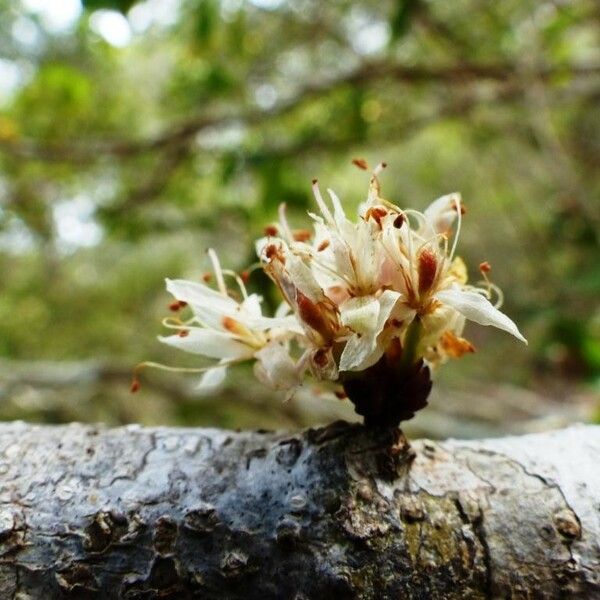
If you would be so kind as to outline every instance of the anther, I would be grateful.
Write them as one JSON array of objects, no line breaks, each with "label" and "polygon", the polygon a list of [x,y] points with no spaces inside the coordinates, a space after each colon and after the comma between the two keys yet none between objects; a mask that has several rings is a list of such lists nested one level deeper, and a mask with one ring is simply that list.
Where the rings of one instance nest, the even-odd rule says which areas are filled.
[{"label": "anther", "polygon": [[272,225],[271,225],[264,228],[264,234],[267,236],[273,237],[278,235],[278,230],[276,226]]},{"label": "anther", "polygon": [[171,311],[176,312],[183,308],[187,306],[187,302],[177,300],[172,302],[168,305],[168,306]]},{"label": "anther", "polygon": [[320,252],[324,251],[325,249],[329,247],[330,243],[331,242],[327,239],[321,242],[317,248],[317,251]]},{"label": "anther", "polygon": [[308,241],[311,237],[312,235],[310,231],[306,229],[299,229],[301,230],[296,230],[293,232],[293,236],[294,240],[300,242],[304,242]]},{"label": "anther", "polygon": [[394,219],[393,224],[393,226],[398,229],[400,229],[403,225],[405,221],[405,217],[403,213],[401,213]]},{"label": "anther", "polygon": [[360,158],[356,158],[351,161],[351,163],[357,167],[362,170],[368,170],[368,164],[366,160]]},{"label": "anther", "polygon": [[431,249],[427,248],[423,248],[418,256],[419,291],[420,294],[429,291],[434,283],[437,271],[437,258]]}]

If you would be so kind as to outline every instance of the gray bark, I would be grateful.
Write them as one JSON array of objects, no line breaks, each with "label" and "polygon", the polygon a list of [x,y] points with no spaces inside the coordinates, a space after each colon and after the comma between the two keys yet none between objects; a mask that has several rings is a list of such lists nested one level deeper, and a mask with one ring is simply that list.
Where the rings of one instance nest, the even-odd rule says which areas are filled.
[{"label": "gray bark", "polygon": [[389,431],[367,432],[362,427],[339,424],[295,434],[131,427],[112,429],[81,425],[53,427],[17,423],[0,425],[0,599],[105,598],[299,599],[461,598],[600,598],[600,427],[580,426],[550,433],[483,441],[413,442],[411,451]]}]

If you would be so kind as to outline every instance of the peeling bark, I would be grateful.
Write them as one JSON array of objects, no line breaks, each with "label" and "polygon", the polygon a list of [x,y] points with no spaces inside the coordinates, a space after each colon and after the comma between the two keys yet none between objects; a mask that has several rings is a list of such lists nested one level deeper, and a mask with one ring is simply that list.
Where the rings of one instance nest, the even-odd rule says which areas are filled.
[{"label": "peeling bark", "polygon": [[[413,442],[412,452],[388,431],[368,432],[359,426],[342,424],[296,434],[232,432],[209,429],[127,428],[111,429],[80,425],[53,427],[16,423],[0,425],[0,599],[103,598],[301,599],[472,598],[600,598],[600,427],[575,427],[551,433],[482,441]],[[396,455],[389,454],[390,442],[396,441]]]}]

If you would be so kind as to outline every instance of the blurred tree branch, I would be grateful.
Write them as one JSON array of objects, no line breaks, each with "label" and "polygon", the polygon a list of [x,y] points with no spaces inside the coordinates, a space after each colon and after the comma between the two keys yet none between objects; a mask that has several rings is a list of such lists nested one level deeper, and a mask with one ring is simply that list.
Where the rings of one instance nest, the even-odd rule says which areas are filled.
[{"label": "blurred tree branch", "polygon": [[378,62],[367,62],[346,73],[333,78],[307,84],[290,98],[269,109],[251,107],[244,110],[230,111],[216,115],[199,115],[171,127],[155,137],[141,140],[121,140],[113,141],[87,140],[56,144],[27,140],[0,140],[0,150],[18,159],[81,164],[93,163],[106,156],[112,156],[123,159],[145,153],[175,149],[188,144],[203,130],[232,123],[260,124],[292,112],[308,101],[349,85],[357,89],[366,88],[367,84],[388,79],[407,84],[441,84],[451,87],[461,87],[467,84],[482,81],[510,82],[524,92],[533,82],[545,82],[558,77],[584,78],[600,75],[600,65],[558,65],[524,70],[520,65],[507,63],[485,64],[462,63],[457,65],[440,67],[410,66],[395,64],[383,60]]}]

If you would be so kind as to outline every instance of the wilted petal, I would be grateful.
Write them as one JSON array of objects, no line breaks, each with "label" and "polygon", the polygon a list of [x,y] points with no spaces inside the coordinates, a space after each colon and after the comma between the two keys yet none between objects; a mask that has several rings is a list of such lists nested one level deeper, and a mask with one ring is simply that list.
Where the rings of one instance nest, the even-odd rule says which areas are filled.
[{"label": "wilted petal", "polygon": [[435,297],[440,301],[451,306],[461,313],[469,320],[485,326],[493,326],[506,331],[525,343],[528,343],[512,320],[493,306],[483,295],[469,290],[463,290],[456,286],[449,289],[438,292]]},{"label": "wilted petal", "polygon": [[252,357],[254,351],[251,347],[246,345],[235,339],[225,332],[196,328],[190,328],[185,338],[178,335],[163,337],[158,337],[159,341],[187,352],[201,355],[212,358],[232,360],[239,360]]}]

